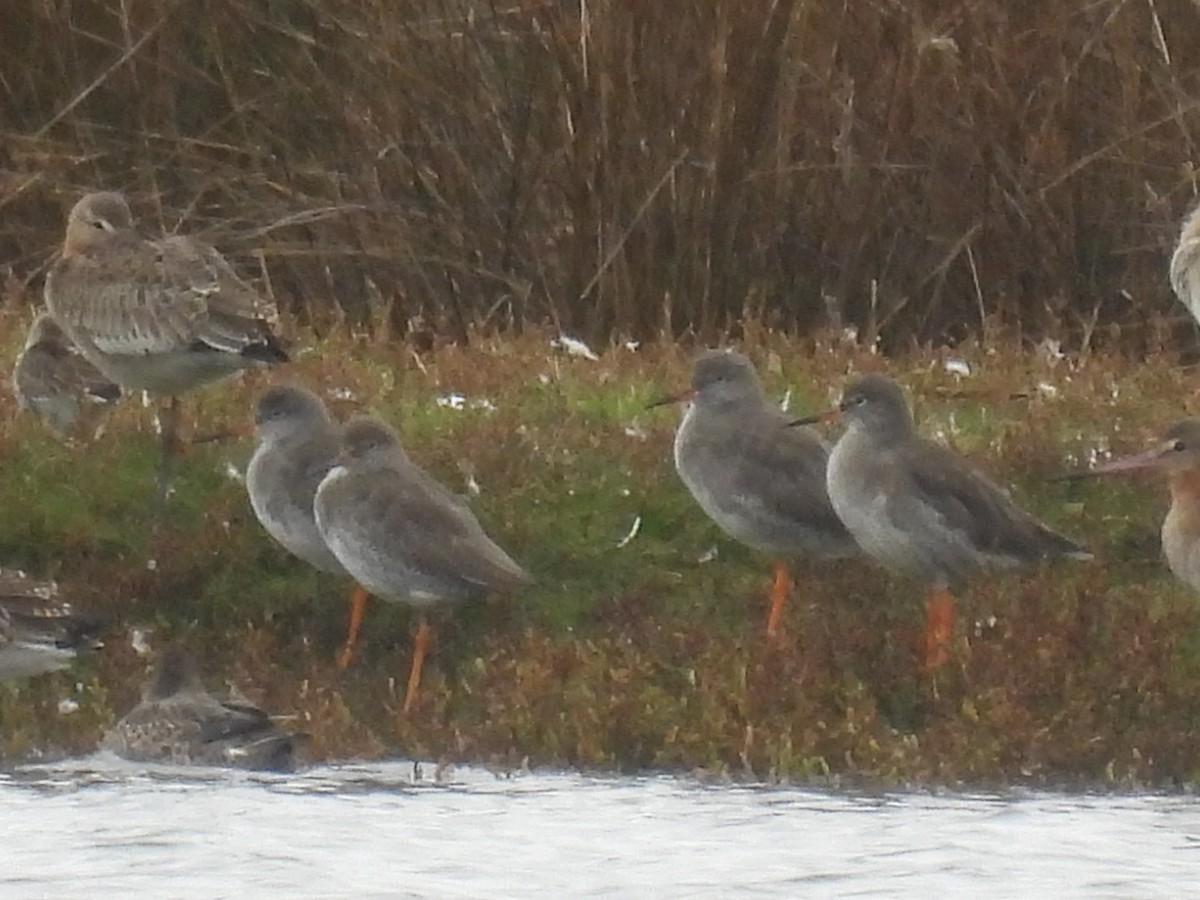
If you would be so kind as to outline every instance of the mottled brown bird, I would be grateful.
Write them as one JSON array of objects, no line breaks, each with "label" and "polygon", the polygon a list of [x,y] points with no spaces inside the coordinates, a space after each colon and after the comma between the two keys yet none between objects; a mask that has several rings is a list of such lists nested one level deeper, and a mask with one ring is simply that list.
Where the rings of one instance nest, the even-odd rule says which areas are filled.
[{"label": "mottled brown bird", "polygon": [[489,538],[467,505],[410,461],[394,431],[375,417],[361,416],[344,425],[339,463],[322,479],[314,503],[316,524],[326,544],[344,567],[369,593],[388,600],[410,604],[422,612],[403,709],[409,710],[416,696],[430,633],[422,611],[434,605],[476,598],[490,592],[515,590],[532,582],[531,577]]},{"label": "mottled brown bird", "polygon": [[0,680],[30,677],[57,670],[69,665],[79,651],[96,649],[102,646],[97,637],[101,624],[100,618],[81,613],[64,597],[56,583],[33,578],[18,570],[0,570]]},{"label": "mottled brown bird", "polygon": [[103,736],[100,748],[130,761],[184,765],[219,766],[272,771],[291,771],[296,765],[295,753],[306,736],[278,729],[266,712],[243,698],[220,700],[204,689],[191,657],[175,644],[163,649],[143,690],[141,701]]},{"label": "mottled brown bird", "polygon": [[48,311],[89,361],[125,390],[141,390],[170,399],[163,423],[164,469],[177,444],[178,395],[251,366],[285,362],[288,356],[272,329],[277,317],[274,305],[247,285],[213,247],[182,235],[149,240],[137,234],[124,196],[109,192],[88,194],[78,201],[69,214],[61,256],[49,270],[44,290]]},{"label": "mottled brown bird", "polygon": [[45,312],[35,318],[29,329],[24,347],[15,362],[12,379],[14,395],[22,409],[35,413],[59,436],[84,435],[91,430],[95,411],[105,408],[121,398],[121,387],[105,376],[87,360],[54,320]]}]

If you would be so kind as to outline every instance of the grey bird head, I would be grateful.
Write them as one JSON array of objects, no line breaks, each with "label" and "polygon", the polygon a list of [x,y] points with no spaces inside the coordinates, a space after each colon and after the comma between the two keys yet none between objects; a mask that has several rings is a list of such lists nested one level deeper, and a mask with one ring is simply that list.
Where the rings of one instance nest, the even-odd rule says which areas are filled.
[{"label": "grey bird head", "polygon": [[348,422],[343,430],[342,443],[343,449],[338,461],[343,464],[352,463],[365,464],[388,459],[397,453],[404,454],[395,431],[383,422],[372,416],[359,416]]},{"label": "grey bird head", "polygon": [[862,428],[878,438],[890,440],[902,439],[912,434],[914,429],[912,417],[902,390],[896,382],[882,375],[870,374],[861,377],[850,384],[844,391],[839,408],[848,426]]},{"label": "grey bird head", "polygon": [[707,408],[737,408],[762,401],[763,392],[754,367],[748,358],[741,354],[719,350],[712,350],[700,355],[694,366],[691,384],[694,400],[699,406]]},{"label": "grey bird head", "polygon": [[278,385],[270,388],[259,398],[255,411],[256,436],[260,442],[276,441],[305,436],[330,424],[330,418],[321,400],[312,392],[294,385]]},{"label": "grey bird head", "polygon": [[116,234],[133,229],[132,216],[127,202],[121,194],[109,192],[87,194],[76,203],[69,214],[64,245],[64,256],[102,244]]}]

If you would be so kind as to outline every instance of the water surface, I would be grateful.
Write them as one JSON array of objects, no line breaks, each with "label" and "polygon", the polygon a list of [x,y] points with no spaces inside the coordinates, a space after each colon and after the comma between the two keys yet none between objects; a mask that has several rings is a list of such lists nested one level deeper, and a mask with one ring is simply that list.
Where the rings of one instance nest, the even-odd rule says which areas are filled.
[{"label": "water surface", "polygon": [[327,766],[288,776],[138,767],[100,757],[60,767],[26,767],[0,775],[0,896],[7,898],[76,896],[235,897],[251,896],[464,897],[692,896],[919,897],[969,895],[973,897],[1179,897],[1200,892],[1200,799],[1151,795],[839,793],[780,787],[712,786],[679,777],[602,778],[556,772],[498,776],[481,769],[456,769],[439,777],[408,763]]}]

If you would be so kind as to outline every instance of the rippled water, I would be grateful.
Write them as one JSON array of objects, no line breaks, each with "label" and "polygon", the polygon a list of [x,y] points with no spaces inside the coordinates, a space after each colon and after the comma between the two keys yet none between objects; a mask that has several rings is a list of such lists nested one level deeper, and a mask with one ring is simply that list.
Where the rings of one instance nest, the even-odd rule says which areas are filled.
[{"label": "rippled water", "polygon": [[840,794],[788,788],[712,787],[672,777],[621,779],[538,773],[499,777],[479,769],[458,769],[437,780],[401,763],[320,767],[292,777],[142,768],[97,757],[65,768],[30,767],[0,775],[0,897],[129,896],[135,891],[154,897],[317,896],[511,897],[516,896],[922,896],[1179,897],[1200,894],[1200,799],[1178,796],[1103,796],[1042,793],[991,794]]}]

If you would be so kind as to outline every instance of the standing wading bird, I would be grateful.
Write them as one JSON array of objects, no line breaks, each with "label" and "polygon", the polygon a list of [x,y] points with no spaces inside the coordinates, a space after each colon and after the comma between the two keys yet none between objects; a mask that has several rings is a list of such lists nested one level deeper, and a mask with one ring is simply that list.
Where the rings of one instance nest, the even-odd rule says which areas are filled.
[{"label": "standing wading bird", "polygon": [[1178,579],[1193,589],[1200,592],[1200,420],[1184,420],[1170,426],[1150,448],[1142,453],[1118,459],[1094,468],[1083,474],[1092,475],[1127,473],[1149,470],[1161,472],[1167,476],[1170,488],[1171,504],[1161,528],[1161,544],[1170,569]]},{"label": "standing wading bird", "polygon": [[950,450],[918,435],[901,388],[891,379],[872,373],[849,384],[837,409],[798,420],[795,424],[807,424],[841,414],[848,427],[830,455],[826,480],[832,505],[863,551],[889,568],[915,573],[930,586],[922,663],[929,670],[945,662],[954,622],[954,601],[949,588],[978,569],[1015,568],[1053,557],[1092,558],[1087,549],[1052,531],[1015,505],[1007,493]]},{"label": "standing wading bird", "polygon": [[102,374],[71,342],[58,324],[47,313],[41,313],[32,322],[22,351],[15,361],[12,380],[14,395],[22,409],[34,412],[60,437],[66,437],[73,432],[86,433],[92,417],[84,413],[115,402],[122,396],[120,387]]},{"label": "standing wading bird", "polygon": [[413,463],[402,448],[394,431],[375,417],[360,416],[345,424],[337,465],[325,476],[317,491],[314,506],[316,524],[326,544],[349,573],[372,595],[418,607],[420,618],[403,709],[409,712],[417,694],[430,632],[423,610],[433,605],[479,597],[489,592],[513,590],[532,583],[531,577],[488,537],[467,505]]},{"label": "standing wading bird", "polygon": [[161,496],[166,497],[170,461],[178,449],[178,395],[255,365],[286,362],[288,357],[271,328],[278,317],[273,303],[251,290],[214,248],[182,235],[148,240],[136,233],[125,197],[116,193],[92,193],[79,200],[69,213],[62,252],[46,276],[45,299],[50,313],[88,360],[125,390],[140,390],[171,398],[162,420]]},{"label": "standing wading bird", "polygon": [[257,770],[290,771],[295,767],[295,751],[307,736],[278,729],[266,712],[243,698],[219,700],[204,689],[192,659],[182,648],[172,645],[163,650],[143,691],[141,701],[104,735],[99,748],[131,761],[182,765],[223,766]]},{"label": "standing wading bird", "polygon": [[677,471],[699,505],[725,532],[740,542],[774,557],[774,573],[766,631],[768,638],[777,636],[791,580],[788,561],[804,557],[839,559],[858,553],[858,548],[831,505],[826,486],[827,445],[813,429],[784,428],[793,419],[766,399],[751,361],[741,354],[714,349],[701,354],[695,363],[689,389],[649,405],[690,402],[674,437],[674,460]]},{"label": "standing wading bird", "polygon": [[[330,417],[320,399],[309,391],[289,384],[269,388],[258,401],[255,417],[257,446],[246,470],[246,484],[252,506],[259,522],[288,551],[324,573],[347,575],[346,569],[326,544],[315,522],[314,499],[319,485],[334,464],[341,447],[341,429]],[[346,643],[338,659],[339,666],[345,668],[351,660],[367,596],[362,586],[356,585],[351,601],[350,621]]]},{"label": "standing wading bird", "polygon": [[100,623],[99,619],[76,612],[70,603],[63,600],[56,583],[34,579],[21,571],[0,569],[0,680],[30,677],[62,669],[71,663],[79,650],[94,650],[104,645],[96,639]]}]

